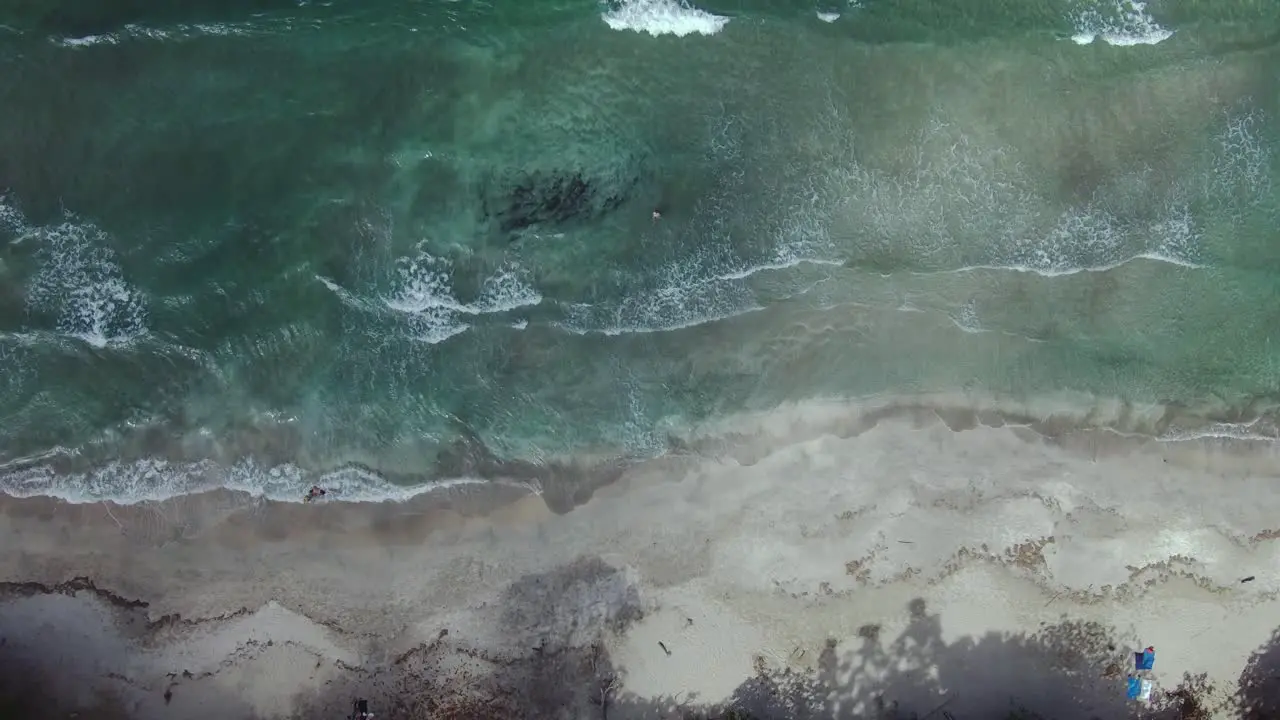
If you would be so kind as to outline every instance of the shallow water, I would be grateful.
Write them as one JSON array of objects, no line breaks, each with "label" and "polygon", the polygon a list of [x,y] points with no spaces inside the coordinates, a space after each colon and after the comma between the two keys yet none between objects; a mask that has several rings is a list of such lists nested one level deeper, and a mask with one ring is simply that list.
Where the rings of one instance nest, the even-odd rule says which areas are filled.
[{"label": "shallow water", "polygon": [[[960,392],[1021,402],[1070,394],[1073,407],[1035,406],[1095,423],[1080,407],[1177,407],[1179,431],[1267,436],[1280,376],[1270,338],[1279,312],[1280,5],[1256,2],[928,2],[626,2],[198,3],[80,5],[55,1],[27,3],[0,20],[0,465],[8,492],[144,499],[221,484],[293,498],[320,473],[343,467],[347,497],[397,496],[472,468],[455,457],[534,461],[574,455],[642,457],[663,452],[697,424],[812,398],[871,399]],[[1165,433],[1161,423],[1125,431]]]}]

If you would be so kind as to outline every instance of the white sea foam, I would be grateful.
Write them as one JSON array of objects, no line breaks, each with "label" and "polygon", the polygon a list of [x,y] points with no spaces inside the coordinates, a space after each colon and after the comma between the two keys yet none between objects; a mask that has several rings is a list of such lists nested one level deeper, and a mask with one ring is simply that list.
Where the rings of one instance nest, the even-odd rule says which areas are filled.
[{"label": "white sea foam", "polygon": [[1049,278],[1070,276],[1075,274],[1107,272],[1134,262],[1145,261],[1164,263],[1190,269],[1203,269],[1205,266],[1153,253],[1142,253],[1113,263],[1087,266],[1069,266],[1056,269],[1052,268],[1040,268],[1015,264],[970,265],[952,269],[925,271],[912,271],[913,275],[922,276],[960,274],[984,271],[1004,271],[1031,274]]},{"label": "white sea foam", "polygon": [[746,281],[757,274],[785,270],[808,264],[838,266],[843,262],[805,254],[813,250],[808,243],[783,241],[768,260],[755,263],[735,263],[701,257],[668,265],[658,274],[662,281],[655,287],[629,293],[619,301],[605,304],[576,304],[569,307],[562,328],[576,334],[600,334],[611,336],[626,334],[673,331],[723,320],[763,309]]},{"label": "white sea foam", "polygon": [[671,331],[717,321],[761,309],[742,282],[697,276],[697,270],[687,265],[671,265],[664,272],[664,282],[657,287],[629,293],[618,301],[598,304],[576,304],[567,308],[567,316],[560,326],[576,334],[601,334],[611,336],[626,334]]},{"label": "white sea foam", "polygon": [[[752,305],[718,313],[688,314],[683,317],[669,318],[652,318],[652,310],[654,306],[644,307],[641,302],[634,305],[650,311],[651,317],[642,317],[640,323],[649,320],[651,324],[628,324],[621,320],[626,314],[625,310],[614,310],[614,317],[620,319],[612,324],[605,323],[598,327],[593,327],[585,322],[599,318],[601,314],[591,305],[574,305],[569,308],[569,320],[558,326],[576,335],[598,334],[613,337],[630,334],[641,334],[676,331],[711,323],[750,313],[757,312],[764,309],[761,305]],[[679,291],[672,291],[668,297],[679,297]]]},{"label": "white sea foam", "polygon": [[[772,235],[771,250],[743,258],[723,239],[709,239],[698,254],[669,263],[653,274],[654,284],[628,291],[619,299],[570,306],[560,327],[576,334],[599,334],[614,336],[626,334],[674,331],[724,320],[764,309],[764,305],[777,297],[758,299],[752,280],[758,275],[783,272],[805,266],[842,266],[844,261],[836,257],[825,226],[828,211],[802,192],[804,199],[783,210],[782,216],[761,220],[762,231]],[[793,297],[808,291],[788,284],[780,294]],[[703,228],[714,237],[718,231],[712,228]]]},{"label": "white sea foam", "polygon": [[459,320],[465,306],[454,297],[448,272],[448,263],[425,254],[415,258],[401,260],[398,269],[399,279],[393,295],[383,299],[386,307],[403,314],[408,320],[416,338],[429,344],[437,344],[465,331],[469,326]]},{"label": "white sea foam", "polygon": [[537,483],[466,478],[455,478],[409,486],[394,485],[375,473],[351,466],[320,474],[310,473],[292,464],[265,466],[247,459],[227,468],[208,461],[182,463],[149,459],[130,463],[114,462],[84,473],[59,474],[44,465],[0,474],[0,492],[18,497],[54,497],[73,503],[91,503],[109,500],[118,504],[135,504],[218,490],[230,490],[282,502],[301,502],[305,492],[315,483],[324,487],[333,501],[354,502],[404,501],[423,494],[470,486],[502,485],[524,489],[533,494],[542,492]]},{"label": "white sea foam", "polygon": [[1204,428],[1191,430],[1171,429],[1160,436],[1159,440],[1170,443],[1195,441],[1208,439],[1247,440],[1275,443],[1280,437],[1275,428],[1255,419],[1246,423],[1215,423]]},{"label": "white sea foam", "polygon": [[53,43],[69,47],[83,47],[106,44],[117,44],[119,41],[116,36],[109,34],[102,34],[98,35],[88,35],[80,37],[68,38],[56,38],[52,39]]},{"label": "white sea foam", "polygon": [[10,208],[11,221],[18,224],[21,242],[37,243],[41,268],[28,286],[27,301],[34,311],[56,314],[58,332],[73,337],[99,348],[126,344],[146,333],[147,307],[143,294],[125,281],[107,235],[91,224],[79,222],[72,216],[57,226],[31,227]]},{"label": "white sea foam", "polygon": [[790,255],[785,249],[780,249],[776,258],[771,261],[746,267],[740,270],[733,270],[714,276],[718,280],[739,280],[748,278],[759,273],[784,270],[807,264],[829,266],[841,266],[845,263],[839,260],[794,256]]},{"label": "white sea foam", "polygon": [[[777,448],[834,436],[854,425],[848,420],[868,417],[896,407],[966,409],[1069,422],[1085,429],[1101,429],[1138,440],[1135,449],[1148,438],[1171,443],[1208,438],[1274,441],[1280,434],[1270,416],[1238,423],[1216,423],[1161,429],[1165,407],[1063,393],[1017,402],[973,395],[940,393],[849,401],[829,399],[789,404],[771,410],[716,417],[691,428],[674,419],[661,425],[662,433],[640,421],[628,427],[632,449],[662,451],[667,433],[694,441],[722,438],[749,438],[753,447]],[[427,493],[460,488],[502,485],[538,494],[542,487],[536,482],[503,482],[464,477],[409,486],[391,484],[382,476],[358,466],[343,467],[324,473],[310,473],[292,464],[266,465],[247,460],[226,467],[209,461],[171,462],[156,459],[111,463],[83,473],[56,473],[43,463],[61,456],[74,457],[76,451],[56,448],[40,456],[0,466],[0,492],[19,497],[55,497],[74,503],[112,502],[134,504],[223,489],[286,502],[298,502],[313,483],[328,489],[330,501],[351,502],[403,501]],[[640,393],[629,383],[625,398],[628,416],[647,417]],[[900,441],[908,448],[921,429],[915,425]],[[985,429],[969,437],[980,443]],[[1023,453],[1011,452],[1005,457],[1022,458]],[[910,457],[896,452],[894,457]]]},{"label": "white sea foam", "polygon": [[683,1],[675,0],[622,0],[610,4],[610,8],[601,17],[611,29],[622,31],[626,30],[658,36],[669,35],[684,37],[692,34],[715,35],[729,22],[729,18],[718,16],[696,8]]},{"label": "white sea foam", "polygon": [[815,14],[819,20],[826,23],[833,23],[841,17],[841,14],[837,12],[827,12],[819,11]]},{"label": "white sea foam", "polygon": [[525,306],[537,305],[542,299],[538,293],[524,283],[517,273],[509,268],[503,268],[483,281],[480,297],[474,303],[463,303],[456,298],[451,286],[451,263],[422,251],[413,258],[403,258],[398,267],[400,282],[394,295],[384,300],[388,307],[399,312],[418,313],[442,310],[457,314],[474,315],[503,312]]},{"label": "white sea foam", "polygon": [[398,266],[399,282],[395,293],[384,301],[388,307],[407,316],[415,329],[417,338],[430,344],[437,344],[465,331],[470,326],[461,321],[461,317],[507,312],[520,307],[538,305],[543,298],[530,287],[511,268],[504,268],[484,280],[479,297],[472,304],[458,301],[451,286],[451,267],[448,262],[423,251],[414,257],[402,259]]},{"label": "white sea foam", "polygon": [[470,326],[462,318],[505,313],[523,307],[536,306],[542,302],[542,296],[527,283],[516,269],[504,266],[483,280],[475,300],[466,303],[458,298],[453,286],[451,263],[421,249],[414,256],[401,258],[397,261],[392,291],[373,301],[342,287],[330,279],[316,275],[317,279],[349,306],[368,312],[391,311],[406,319],[415,339],[431,344],[437,344],[466,331]]},{"label": "white sea foam", "polygon": [[1272,186],[1271,173],[1272,152],[1262,131],[1268,119],[1264,113],[1250,105],[1238,108],[1226,118],[1225,126],[1216,138],[1219,146],[1215,155],[1212,175],[1209,180],[1208,192],[1218,197],[1220,202],[1230,205],[1254,205],[1270,196]]},{"label": "white sea foam", "polygon": [[958,308],[950,317],[953,324],[959,329],[966,333],[975,334],[982,333],[987,331],[981,324],[975,304],[972,302],[967,302]]},{"label": "white sea foam", "polygon": [[1077,14],[1075,18],[1076,34],[1071,38],[1078,44],[1087,45],[1100,38],[1106,43],[1117,46],[1153,45],[1172,37],[1173,32],[1160,26],[1146,10],[1146,3],[1139,0],[1112,0],[1103,6],[1103,0],[1095,0]]},{"label": "white sea foam", "polygon": [[1185,203],[1170,204],[1160,218],[1143,225],[1122,223],[1095,202],[1066,211],[1048,234],[1015,244],[1007,257],[1009,269],[1029,270],[1047,276],[1066,275],[1086,271],[1106,271],[1139,258],[1167,262],[1189,268],[1201,267],[1197,261],[1201,236]]},{"label": "white sea foam", "polygon": [[339,298],[341,302],[349,306],[367,312],[376,312],[384,308],[383,304],[369,301],[349,291],[327,277],[315,275],[316,279]]},{"label": "white sea foam", "polygon": [[24,217],[20,211],[8,203],[8,199],[4,195],[0,195],[0,231],[17,235],[23,234],[26,229],[26,222]]},{"label": "white sea foam", "polygon": [[523,307],[532,307],[541,303],[543,297],[524,281],[520,273],[508,266],[499,269],[496,273],[486,278],[482,284],[480,296],[476,303],[466,306],[465,312],[476,314],[483,313],[497,313],[506,312]]},{"label": "white sea foam", "polygon": [[245,24],[221,24],[211,23],[181,24],[166,28],[156,28],[133,24],[126,25],[121,30],[112,33],[94,34],[76,37],[52,37],[48,39],[53,44],[71,48],[83,48],[104,45],[115,45],[132,40],[178,41],[211,36],[247,36],[267,30],[260,23],[256,26]]},{"label": "white sea foam", "polygon": [[[1138,258],[1166,262],[1190,269],[1204,266],[1203,228],[1190,209],[1220,190],[1191,185],[1166,188],[1146,168],[1110,178],[1088,200],[1060,210],[1034,191],[1035,181],[1017,164],[1003,162],[1007,149],[978,147],[958,126],[940,121],[927,127],[905,161],[909,163],[905,178],[851,166],[840,182],[847,199],[844,209],[864,244],[919,274],[961,272],[973,269],[1002,269],[1051,276],[1109,270]],[[1223,178],[1254,177],[1260,156],[1245,137],[1235,144],[1237,153],[1222,152]]]}]

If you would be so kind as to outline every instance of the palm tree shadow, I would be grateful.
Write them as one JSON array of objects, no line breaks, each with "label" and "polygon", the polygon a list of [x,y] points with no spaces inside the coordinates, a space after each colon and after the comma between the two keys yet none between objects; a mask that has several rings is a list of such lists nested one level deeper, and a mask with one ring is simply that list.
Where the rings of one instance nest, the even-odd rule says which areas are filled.
[{"label": "palm tree shadow", "polygon": [[[1133,647],[1119,641],[1111,627],[1065,619],[1030,633],[996,632],[949,638],[943,619],[918,598],[910,602],[896,630],[865,624],[851,641],[828,640],[810,663],[794,656],[789,667],[771,667],[758,656],[754,673],[725,698],[701,698],[684,695],[647,697],[627,692],[629,668],[617,665],[608,650],[642,618],[643,608],[633,580],[623,571],[589,556],[547,573],[529,575],[509,587],[490,618],[507,645],[475,644],[470,634],[442,628],[435,639],[397,652],[389,661],[298,699],[294,705],[316,717],[349,707],[352,697],[368,697],[380,720],[488,720],[514,717],[559,720],[1112,720],[1205,720],[1226,706],[1208,707],[1205,700],[1215,696],[1203,677],[1186,677],[1175,689],[1158,689],[1147,704],[1127,700],[1126,680],[1133,667]],[[1254,657],[1241,680],[1240,702],[1256,711],[1245,720],[1277,717],[1280,665],[1279,632]]]},{"label": "palm tree shadow", "polygon": [[[907,626],[896,636],[886,642],[878,625],[861,627],[856,647],[842,649],[831,639],[812,668],[771,670],[761,667],[723,703],[695,706],[668,698],[618,697],[607,717],[613,720],[812,720],[899,720],[1042,719],[1079,720],[1130,718],[1145,720],[1190,720],[1206,687],[1202,678],[1189,678],[1175,690],[1157,692],[1150,703],[1139,704],[1126,698],[1126,679],[1133,662],[1131,649],[1115,641],[1112,629],[1095,623],[1064,621],[1030,634],[993,632],[946,642],[940,615],[929,613],[922,599],[909,602]],[[1280,652],[1275,653],[1276,670],[1280,675]]]},{"label": "palm tree shadow", "polygon": [[1280,629],[1276,629],[1267,641],[1252,653],[1240,677],[1235,699],[1242,720],[1270,720],[1280,717]]}]

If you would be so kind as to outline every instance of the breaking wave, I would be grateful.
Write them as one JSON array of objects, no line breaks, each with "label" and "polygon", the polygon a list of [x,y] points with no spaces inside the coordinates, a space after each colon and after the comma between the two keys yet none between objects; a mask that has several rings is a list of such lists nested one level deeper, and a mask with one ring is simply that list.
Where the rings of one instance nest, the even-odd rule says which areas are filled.
[{"label": "breaking wave", "polygon": [[15,244],[32,243],[41,267],[27,288],[27,304],[34,313],[53,315],[56,319],[56,331],[66,336],[77,338],[96,348],[124,345],[146,334],[147,302],[143,293],[126,281],[119,265],[109,236],[91,223],[82,222],[70,215],[58,225],[38,227],[28,225],[20,212],[0,203],[0,223],[17,236]]},{"label": "breaking wave", "polygon": [[622,31],[627,30],[654,36],[669,35],[684,37],[692,34],[713,35],[721,31],[729,22],[729,18],[718,16],[696,8],[681,0],[622,0],[612,3],[601,19],[612,29]]},{"label": "breaking wave", "polygon": [[1071,37],[1076,44],[1088,45],[1098,39],[1115,46],[1155,45],[1171,37],[1173,32],[1160,26],[1147,11],[1145,2],[1138,0],[1112,0],[1108,2],[1092,2],[1075,16],[1076,33]]},{"label": "breaking wave", "polygon": [[537,306],[543,301],[542,296],[526,282],[519,270],[509,266],[500,268],[483,279],[476,298],[468,303],[459,299],[453,285],[452,263],[421,249],[414,256],[397,259],[391,290],[374,298],[366,297],[340,286],[329,278],[316,277],[346,304],[366,312],[390,311],[403,318],[414,338],[429,344],[438,344],[464,332],[471,326],[463,318],[489,315],[501,315],[520,308]]},{"label": "breaking wave", "polygon": [[325,488],[332,500],[346,502],[401,502],[424,494],[465,487],[501,485],[539,493],[541,488],[533,482],[460,478],[438,480],[412,485],[396,485],[374,471],[354,464],[322,472],[308,471],[293,464],[265,465],[248,459],[227,467],[211,461],[182,463],[156,459],[147,459],[131,463],[113,462],[82,473],[57,473],[45,465],[0,473],[0,492],[17,497],[55,497],[71,503],[90,503],[108,500],[117,504],[136,504],[219,490],[227,490],[281,502],[300,502],[309,487],[318,484]]}]

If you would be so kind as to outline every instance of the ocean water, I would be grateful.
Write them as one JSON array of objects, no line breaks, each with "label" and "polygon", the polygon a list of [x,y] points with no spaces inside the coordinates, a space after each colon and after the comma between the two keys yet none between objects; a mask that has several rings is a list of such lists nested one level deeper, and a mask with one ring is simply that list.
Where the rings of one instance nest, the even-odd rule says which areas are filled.
[{"label": "ocean water", "polygon": [[314,481],[334,486],[338,499],[390,498],[574,458],[647,458],[679,448],[692,429],[815,399],[864,407],[946,397],[1052,417],[1172,440],[1201,434],[1274,439],[1280,380],[1280,234],[1280,3],[1260,0],[827,0],[609,0],[171,0],[167,2],[30,0],[0,9],[0,491],[134,502],[222,486],[293,500]]}]

